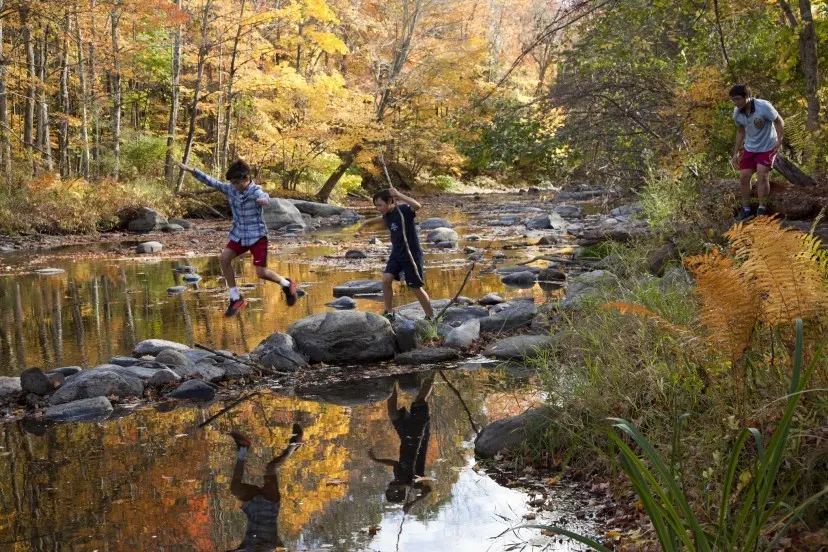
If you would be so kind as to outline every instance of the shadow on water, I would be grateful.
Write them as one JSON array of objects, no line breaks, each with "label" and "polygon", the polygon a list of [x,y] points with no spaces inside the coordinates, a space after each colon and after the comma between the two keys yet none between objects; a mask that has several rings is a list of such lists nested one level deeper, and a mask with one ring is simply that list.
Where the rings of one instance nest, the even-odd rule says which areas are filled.
[{"label": "shadow on water", "polygon": [[[541,399],[526,379],[520,384],[493,371],[445,373],[457,394],[439,377],[425,373],[381,381],[370,394],[358,386],[314,392],[325,402],[265,393],[238,404],[200,429],[199,425],[221,410],[219,403],[203,409],[181,407],[165,412],[147,407],[100,424],[29,425],[9,424],[2,426],[0,500],[5,521],[0,527],[0,548],[20,550],[237,550],[272,550],[278,542],[290,550],[446,550],[459,551],[502,550],[511,542],[524,542],[539,534],[531,529],[494,538],[521,521],[528,508],[526,494],[499,486],[486,475],[473,469],[471,416],[478,425],[521,412]],[[252,442],[242,462],[230,431],[249,436]],[[567,545],[551,543],[549,550],[568,550]]]}]

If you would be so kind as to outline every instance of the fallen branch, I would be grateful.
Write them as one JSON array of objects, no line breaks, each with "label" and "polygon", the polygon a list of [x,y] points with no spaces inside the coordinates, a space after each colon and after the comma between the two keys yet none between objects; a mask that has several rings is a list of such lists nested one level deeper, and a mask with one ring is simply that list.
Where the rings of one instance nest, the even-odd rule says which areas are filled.
[{"label": "fallen branch", "polygon": [[227,219],[227,217],[213,207],[206,203],[202,201],[196,199],[192,197],[185,197],[184,199],[202,206],[210,212],[218,217],[222,219]]},{"label": "fallen branch", "polygon": [[257,391],[255,391],[243,396],[236,400],[226,407],[197,426],[200,429],[204,427],[239,404],[255,396],[261,394]]},{"label": "fallen branch", "polygon": [[459,400],[467,415],[472,428],[479,437],[480,432],[475,423],[473,419],[472,415],[461,394],[445,376],[442,370],[438,370],[438,372],[442,378]]},{"label": "fallen branch", "polygon": [[204,345],[195,342],[196,347],[207,351],[215,355],[231,361],[247,365],[255,369],[261,373],[263,372],[278,375],[290,375],[290,372],[283,372],[272,369],[265,366],[260,363],[255,362],[242,359],[236,356],[232,356]]},{"label": "fallen branch", "polygon": [[435,325],[439,320],[445,313],[449,307],[453,305],[458,299],[461,294],[471,275],[476,265],[476,261],[473,261],[465,276],[463,281],[457,292],[453,298],[443,308],[436,316],[434,320]]},{"label": "fallen branch", "polygon": [[561,257],[549,255],[540,255],[526,261],[518,263],[514,266],[522,266],[530,264],[535,261],[542,260],[564,264],[592,264],[597,261],[585,260],[581,260],[569,259]]}]

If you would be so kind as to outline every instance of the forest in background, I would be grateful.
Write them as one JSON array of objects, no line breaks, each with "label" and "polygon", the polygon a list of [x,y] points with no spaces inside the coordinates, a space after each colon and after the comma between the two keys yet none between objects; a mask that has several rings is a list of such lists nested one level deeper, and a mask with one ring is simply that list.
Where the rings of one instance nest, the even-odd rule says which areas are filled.
[{"label": "forest in background", "polygon": [[560,185],[572,181],[631,187],[675,188],[689,196],[699,180],[727,174],[734,127],[726,91],[732,82],[748,82],[759,96],[773,102],[788,123],[786,153],[818,177],[825,173],[826,156],[820,115],[819,42],[826,32],[823,2],[777,0],[752,3],[649,0],[388,0],[67,0],[0,0],[0,183],[0,230],[82,231],[112,226],[116,209],[139,204],[185,210],[172,196],[189,185],[173,164],[180,160],[218,176],[234,158],[245,158],[257,168],[259,180],[279,195],[315,196],[325,201],[376,181],[386,160],[396,181],[442,191],[464,181],[482,185],[528,181]]}]

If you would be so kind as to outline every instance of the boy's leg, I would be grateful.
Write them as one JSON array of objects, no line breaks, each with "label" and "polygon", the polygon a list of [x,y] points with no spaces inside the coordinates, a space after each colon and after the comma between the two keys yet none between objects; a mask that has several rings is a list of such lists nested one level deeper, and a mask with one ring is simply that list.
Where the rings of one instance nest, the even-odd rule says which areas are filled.
[{"label": "boy's leg", "polygon": [[237,445],[237,459],[231,481],[231,493],[240,500],[245,502],[251,500],[257,495],[262,493],[262,488],[254,485],[243,483],[245,464],[247,451],[251,444],[251,440],[236,432],[230,434],[234,439]]},{"label": "boy's leg", "polygon": [[766,199],[770,191],[769,176],[772,169],[771,167],[760,164],[757,167],[757,194],[760,207],[764,208]]},{"label": "boy's leg", "polygon": [[285,293],[288,305],[292,307],[298,297],[297,292],[297,283],[293,280],[284,278],[280,275],[266,268],[267,262],[267,251],[268,241],[265,236],[251,246],[250,250],[253,257],[253,263],[255,267],[257,276],[262,279],[276,283],[280,285]]},{"label": "boy's leg", "polygon": [[388,272],[384,273],[382,279],[383,291],[384,313],[393,313],[393,287],[394,275]]},{"label": "boy's leg", "polygon": [[267,464],[264,479],[265,481],[262,494],[267,500],[274,502],[280,502],[280,491],[279,491],[277,470],[303,443],[303,430],[299,424],[293,424],[293,433],[286,448],[276,457]]},{"label": "boy's leg", "polygon": [[435,313],[431,305],[429,296],[428,295],[424,288],[420,287],[421,288],[412,288],[413,293],[420,303],[425,313],[429,319],[433,320],[435,316]]},{"label": "boy's leg", "polygon": [[424,279],[425,275],[421,256],[415,257],[416,265],[413,265],[410,260],[404,265],[404,271],[406,283],[420,303],[426,315],[429,319],[433,319],[435,315],[428,295],[424,288]]},{"label": "boy's leg", "polygon": [[425,403],[429,397],[433,389],[435,375],[432,371],[432,373],[428,375],[421,385],[418,393],[414,400],[414,403]]},{"label": "boy's leg", "polygon": [[228,289],[236,289],[236,283],[235,276],[232,265],[232,261],[238,256],[238,253],[229,247],[225,247],[220,255],[220,264],[223,276],[224,276]]},{"label": "boy's leg", "polygon": [[750,208],[751,196],[751,181],[756,168],[740,169],[740,188],[743,208]]}]

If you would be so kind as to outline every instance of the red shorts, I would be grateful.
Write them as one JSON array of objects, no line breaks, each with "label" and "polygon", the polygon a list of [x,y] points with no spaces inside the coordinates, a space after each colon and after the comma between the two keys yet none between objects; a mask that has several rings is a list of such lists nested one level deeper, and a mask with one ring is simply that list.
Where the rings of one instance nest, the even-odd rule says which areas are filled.
[{"label": "red shorts", "polygon": [[243,246],[238,242],[230,240],[225,247],[235,252],[238,256],[248,251],[252,254],[254,266],[267,267],[268,238],[266,236],[261,238],[250,246]]},{"label": "red shorts", "polygon": [[762,152],[750,152],[744,149],[740,159],[739,170],[756,170],[758,165],[762,165],[771,168],[775,160],[776,152],[773,150]]}]

